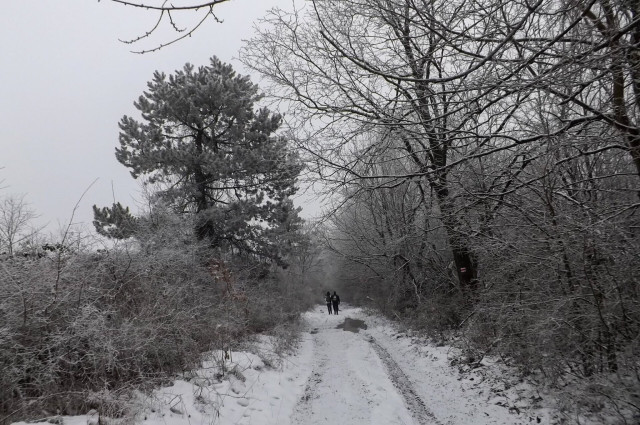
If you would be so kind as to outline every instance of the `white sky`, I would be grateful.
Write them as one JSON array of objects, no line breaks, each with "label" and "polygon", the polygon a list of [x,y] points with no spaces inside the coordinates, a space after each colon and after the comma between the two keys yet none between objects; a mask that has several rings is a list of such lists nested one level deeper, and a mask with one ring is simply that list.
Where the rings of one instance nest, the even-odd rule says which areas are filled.
[{"label": "white sky", "polygon": [[[115,200],[136,209],[135,199],[139,199],[139,184],[115,158],[114,150],[118,143],[118,122],[124,114],[137,116],[132,102],[143,92],[155,69],[170,73],[189,62],[197,66],[206,64],[212,55],[233,64],[237,72],[248,73],[235,58],[243,40],[252,36],[252,24],[274,6],[290,7],[292,0],[234,0],[216,7],[218,18],[225,20],[221,25],[210,20],[191,37],[157,52],[143,55],[133,54],[129,50],[155,46],[176,36],[167,30],[154,36],[151,41],[133,46],[123,44],[117,40],[133,38],[150,29],[156,18],[156,14],[119,5],[106,0],[4,0],[0,19],[0,162],[1,198],[10,194],[24,194],[32,209],[40,215],[38,221],[52,231],[69,221],[74,206],[91,183],[97,179],[80,204],[74,222],[91,225],[93,204],[108,206]],[[180,24],[188,19],[177,17]]]}]

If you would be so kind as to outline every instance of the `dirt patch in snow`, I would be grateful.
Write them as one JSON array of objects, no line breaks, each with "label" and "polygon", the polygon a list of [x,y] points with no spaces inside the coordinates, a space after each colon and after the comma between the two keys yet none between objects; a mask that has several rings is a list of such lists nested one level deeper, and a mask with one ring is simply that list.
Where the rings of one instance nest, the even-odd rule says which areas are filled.
[{"label": "dirt patch in snow", "polygon": [[363,320],[345,318],[344,323],[340,324],[335,328],[339,329],[343,329],[345,331],[349,331],[354,333],[358,333],[360,329],[367,329],[367,326]]}]

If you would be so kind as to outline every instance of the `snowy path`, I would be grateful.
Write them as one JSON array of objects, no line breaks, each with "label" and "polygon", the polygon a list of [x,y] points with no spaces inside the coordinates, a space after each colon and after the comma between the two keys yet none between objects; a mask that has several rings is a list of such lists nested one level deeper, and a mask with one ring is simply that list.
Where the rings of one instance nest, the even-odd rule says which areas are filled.
[{"label": "snowy path", "polygon": [[[458,425],[504,425],[549,424],[554,422],[552,409],[531,406],[541,399],[537,391],[489,359],[485,359],[483,368],[468,370],[461,374],[458,366],[452,366],[451,362],[457,350],[447,346],[438,347],[397,331],[391,323],[381,317],[368,315],[359,308],[346,307],[338,316],[328,316],[324,307],[305,313],[308,334],[304,338],[306,364],[309,371],[304,390],[293,410],[290,420],[281,423],[300,425],[324,424],[355,425],[380,424]],[[360,320],[368,327],[356,333],[340,329],[345,320],[349,323]]]},{"label": "snowy path", "polygon": [[[323,424],[352,424],[365,425],[420,424],[437,423],[411,388],[409,382],[399,368],[383,348],[376,344],[370,336],[363,332],[358,333],[335,328],[349,316],[349,309],[345,313],[337,316],[314,312],[306,314],[314,349],[311,375],[307,383],[304,394],[294,412],[291,423],[304,425]],[[389,374],[390,369],[396,373]]]}]

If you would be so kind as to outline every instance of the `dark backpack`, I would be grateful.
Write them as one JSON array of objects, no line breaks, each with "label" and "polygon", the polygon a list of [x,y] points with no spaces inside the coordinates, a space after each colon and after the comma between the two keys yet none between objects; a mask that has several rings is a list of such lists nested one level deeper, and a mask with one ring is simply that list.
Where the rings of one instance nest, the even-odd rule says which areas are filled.
[{"label": "dark backpack", "polygon": [[339,296],[336,294],[334,294],[331,299],[333,303],[339,303]]},{"label": "dark backpack", "polygon": [[326,297],[326,302],[329,303],[331,302],[331,296],[326,296],[325,299]]}]

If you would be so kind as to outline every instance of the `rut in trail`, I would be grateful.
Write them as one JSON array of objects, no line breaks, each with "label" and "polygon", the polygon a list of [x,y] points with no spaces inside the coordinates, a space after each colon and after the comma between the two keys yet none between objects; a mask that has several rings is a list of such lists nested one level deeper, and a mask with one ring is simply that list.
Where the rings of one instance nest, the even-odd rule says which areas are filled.
[{"label": "rut in trail", "polygon": [[420,424],[429,424],[442,425],[428,409],[421,398],[417,395],[410,380],[407,376],[393,359],[387,350],[380,345],[371,335],[368,340],[384,364],[388,372],[390,379],[399,392],[404,398],[408,409]]}]

